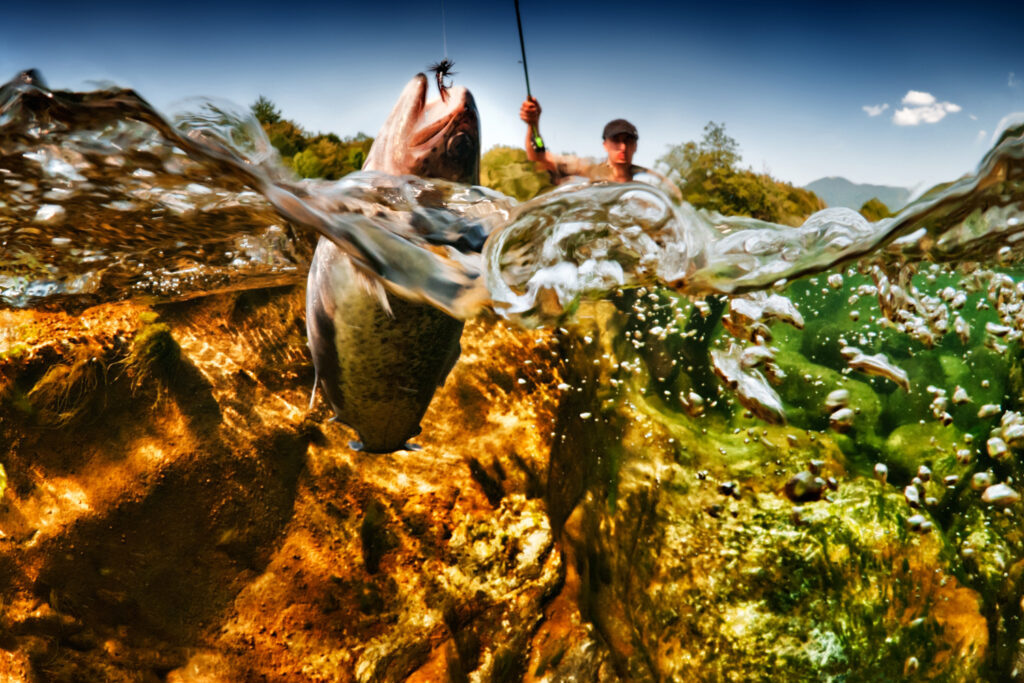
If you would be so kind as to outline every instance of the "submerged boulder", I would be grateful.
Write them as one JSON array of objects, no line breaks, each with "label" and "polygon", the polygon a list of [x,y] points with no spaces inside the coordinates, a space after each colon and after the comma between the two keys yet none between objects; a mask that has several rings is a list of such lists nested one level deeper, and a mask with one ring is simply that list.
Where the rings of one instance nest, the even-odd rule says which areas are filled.
[{"label": "submerged boulder", "polygon": [[466,326],[463,357],[425,417],[418,450],[371,456],[347,448],[353,432],[332,422],[322,401],[308,409],[313,380],[303,328],[301,287],[222,295],[156,307],[125,303],[94,307],[77,316],[35,311],[0,311],[0,463],[11,479],[0,503],[0,565],[5,598],[0,613],[5,635],[0,673],[15,680],[387,680],[522,676],[530,662],[544,609],[564,581],[564,567],[542,501],[560,374],[560,358],[550,333],[518,331],[494,320],[479,319]]},{"label": "submerged boulder", "polygon": [[[581,374],[572,380],[599,401],[601,413],[587,416],[562,410],[551,471],[570,471],[561,461],[583,461],[579,502],[561,525],[573,569],[580,576],[582,613],[597,625],[620,675],[631,680],[679,679],[816,680],[855,674],[868,679],[897,679],[911,668],[926,678],[966,680],[985,662],[990,632],[978,592],[960,582],[955,552],[929,516],[910,506],[898,488],[846,470],[846,458],[831,437],[794,427],[765,425],[749,418],[708,415],[698,418],[646,391],[647,382],[630,357],[603,358],[602,364],[582,363],[585,348],[609,350],[619,325],[613,315],[594,315],[580,335],[591,342],[568,347],[581,354],[569,363]],[[803,470],[828,479],[834,487],[816,501],[793,506],[786,483]],[[629,367],[628,377],[609,369]]]}]

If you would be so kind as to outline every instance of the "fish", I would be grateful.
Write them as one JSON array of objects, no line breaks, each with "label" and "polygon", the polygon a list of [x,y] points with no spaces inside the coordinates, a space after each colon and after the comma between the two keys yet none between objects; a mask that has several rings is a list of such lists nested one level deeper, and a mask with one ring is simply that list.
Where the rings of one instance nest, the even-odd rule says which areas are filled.
[{"label": "fish", "polygon": [[[420,423],[438,387],[442,386],[461,353],[460,339],[464,322],[427,304],[409,301],[385,290],[382,284],[359,271],[346,254],[327,238],[319,238],[307,279],[306,302],[307,335],[316,375],[311,408],[319,388],[331,406],[337,420],[355,430],[359,437],[352,447],[372,453],[386,453],[413,447],[408,441],[420,433]],[[466,88],[441,86],[442,98],[427,102],[428,77],[420,72],[405,87],[371,147],[363,170],[442,179],[467,184],[479,184],[480,144],[479,117],[473,96]]]}]

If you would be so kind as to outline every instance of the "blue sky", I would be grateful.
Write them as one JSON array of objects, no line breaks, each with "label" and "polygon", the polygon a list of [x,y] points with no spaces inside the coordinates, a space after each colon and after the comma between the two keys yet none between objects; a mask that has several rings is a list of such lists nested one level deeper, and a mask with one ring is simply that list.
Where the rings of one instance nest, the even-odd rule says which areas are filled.
[{"label": "blue sky", "polygon": [[[521,0],[531,85],[543,108],[541,131],[551,149],[598,156],[603,123],[620,116],[635,122],[641,134],[636,161],[649,166],[670,144],[698,139],[708,120],[720,121],[739,143],[744,165],[800,185],[831,174],[857,181],[911,186],[949,180],[975,168],[1003,117],[1024,111],[1024,3],[903,3],[849,2],[842,6],[815,2],[625,3]],[[523,143],[524,128],[517,115],[525,91],[512,1],[490,4],[460,1],[331,3],[195,2],[173,3],[46,3],[44,12],[22,3],[3,9],[4,38],[0,45],[0,79],[6,80],[24,68],[39,68],[52,87],[82,89],[97,79],[136,89],[163,112],[186,96],[217,96],[247,105],[262,93],[308,130],[375,134],[408,78],[443,56],[442,5],[445,17],[447,53],[457,63],[455,81],[474,92],[481,114],[484,146]]]}]

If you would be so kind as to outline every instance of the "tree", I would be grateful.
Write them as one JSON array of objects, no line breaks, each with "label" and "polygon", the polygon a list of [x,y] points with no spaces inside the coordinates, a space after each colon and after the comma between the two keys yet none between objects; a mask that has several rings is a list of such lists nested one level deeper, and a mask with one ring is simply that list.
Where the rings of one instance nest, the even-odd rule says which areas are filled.
[{"label": "tree", "polygon": [[877,198],[871,198],[860,207],[859,212],[868,220],[874,222],[891,216],[892,214],[884,203]]},{"label": "tree", "polygon": [[708,155],[712,168],[719,168],[733,170],[735,166],[741,159],[739,152],[739,146],[736,140],[725,133],[725,124],[709,121],[703,129],[704,133],[699,149],[700,153]]},{"label": "tree", "polygon": [[670,147],[667,153],[657,160],[665,175],[678,185],[685,201],[694,206],[727,215],[749,216],[771,222],[798,225],[809,215],[825,207],[824,203],[810,191],[777,181],[765,173],[758,174],[749,169],[737,168],[741,159],[738,142],[726,133],[724,124],[711,121],[704,128],[704,135],[699,143],[691,141]]},{"label": "tree", "polygon": [[307,149],[295,155],[292,164],[295,171],[300,177],[307,178],[318,178],[323,176],[323,164],[312,149]]},{"label": "tree", "polygon": [[307,136],[300,127],[290,120],[283,119],[273,123],[264,123],[263,127],[271,143],[284,158],[291,157],[304,150],[308,144]]},{"label": "tree", "polygon": [[251,110],[259,122],[264,125],[278,123],[281,119],[281,112],[276,107],[270,99],[261,94],[251,106]]},{"label": "tree", "polygon": [[361,169],[375,140],[361,132],[352,137],[343,138],[333,132],[312,134],[306,132],[295,122],[281,117],[281,113],[269,99],[261,95],[251,106],[254,115],[258,118],[270,142],[281,156],[283,162],[291,167],[300,177],[334,180]]},{"label": "tree", "polygon": [[700,155],[697,143],[691,141],[683,144],[669,146],[668,152],[657,160],[666,172],[667,177],[681,187],[697,162]]}]

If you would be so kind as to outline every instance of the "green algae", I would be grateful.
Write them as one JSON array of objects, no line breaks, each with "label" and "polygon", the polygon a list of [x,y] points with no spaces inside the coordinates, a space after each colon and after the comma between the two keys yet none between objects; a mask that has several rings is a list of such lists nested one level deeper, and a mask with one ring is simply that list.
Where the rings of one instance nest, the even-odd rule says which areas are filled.
[{"label": "green algae", "polygon": [[107,381],[107,366],[100,355],[93,355],[91,347],[79,350],[72,362],[51,366],[24,396],[37,423],[44,426],[56,428],[66,427],[102,412]]},{"label": "green algae", "polygon": [[173,337],[169,324],[156,322],[155,312],[132,339],[130,349],[127,355],[120,363],[123,372],[130,380],[134,390],[138,390],[148,381],[152,379],[165,381],[173,379],[181,363],[181,349]]},{"label": "green algae", "polygon": [[60,361],[49,365],[36,380],[31,378],[38,370],[27,368],[8,390],[7,401],[16,410],[31,417],[37,425],[48,428],[63,429],[96,419],[105,410],[112,385],[125,377],[134,393],[155,383],[159,396],[161,383],[173,380],[180,364],[180,349],[167,324],[157,322],[157,313],[145,312],[140,316],[144,323],[133,336],[126,352],[118,344],[107,349],[91,343],[65,345]]},{"label": "green algae", "polygon": [[30,350],[29,345],[23,342],[16,342],[0,350],[0,361],[14,361],[19,360],[27,356]]},{"label": "green algae", "polygon": [[838,389],[846,390],[849,394],[848,406],[854,413],[854,419],[848,437],[839,441],[846,455],[860,459],[862,465],[866,464],[870,456],[876,456],[881,450],[882,442],[879,433],[879,424],[882,414],[882,402],[870,385],[848,377],[833,369],[807,360],[801,354],[790,351],[780,351],[775,358],[786,375],[778,388],[779,394],[787,405],[787,416],[794,425],[809,430],[824,431],[828,429],[830,412],[826,399],[829,393]]},{"label": "green algae", "polygon": [[[955,427],[921,420],[885,430],[885,404],[871,380],[863,381],[803,357],[787,339],[775,357],[787,376],[778,386],[792,424],[768,426],[719,396],[706,397],[720,409],[698,416],[663,387],[668,375],[676,386],[688,386],[687,368],[666,365],[658,350],[632,343],[623,330],[640,329],[634,312],[584,317],[575,333],[580,342],[570,348],[571,383],[584,397],[563,413],[561,429],[570,442],[553,454],[552,472],[569,470],[559,462],[575,457],[583,461],[585,491],[565,531],[584,580],[582,607],[607,641],[620,676],[634,680],[896,680],[913,670],[930,680],[965,680],[979,671],[988,651],[990,627],[971,576],[962,572],[957,548],[946,531],[960,488],[947,487],[942,477],[970,472],[955,456],[966,435]],[[782,491],[787,478],[812,465],[836,485],[821,501],[794,506]],[[825,396],[836,388],[848,389],[856,419],[846,435],[830,430]],[[935,473],[922,487],[931,507],[915,508],[895,483],[907,484],[923,464]],[[878,482],[870,474],[879,461],[892,467],[892,483]]]}]

